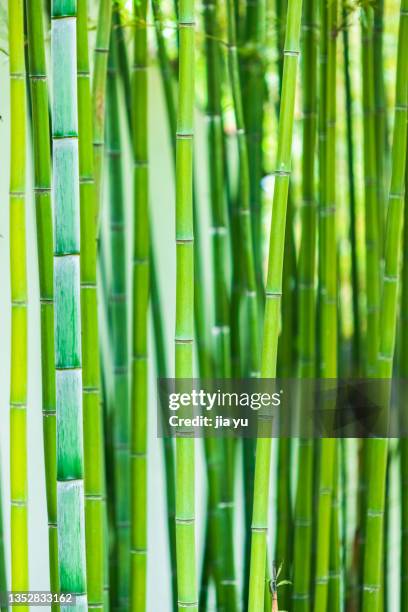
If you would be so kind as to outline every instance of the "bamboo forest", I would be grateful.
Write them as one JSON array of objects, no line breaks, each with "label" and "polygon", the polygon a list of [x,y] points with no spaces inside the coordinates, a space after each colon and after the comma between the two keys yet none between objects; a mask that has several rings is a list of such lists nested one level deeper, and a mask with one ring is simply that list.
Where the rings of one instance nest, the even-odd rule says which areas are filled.
[{"label": "bamboo forest", "polygon": [[[158,398],[159,381],[225,381],[251,389],[268,381],[383,381],[385,387],[408,378],[408,35],[408,0],[0,0],[0,609],[160,612],[408,612],[408,432],[361,435],[241,435],[168,435],[159,429],[167,414]],[[381,393],[387,414],[394,409],[395,393]],[[301,392],[296,403],[303,420],[308,408]]]}]

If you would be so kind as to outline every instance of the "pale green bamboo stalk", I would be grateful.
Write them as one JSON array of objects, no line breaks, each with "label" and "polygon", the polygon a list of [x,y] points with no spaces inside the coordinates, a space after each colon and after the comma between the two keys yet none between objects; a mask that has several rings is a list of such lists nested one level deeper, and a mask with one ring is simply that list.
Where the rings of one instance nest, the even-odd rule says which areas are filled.
[{"label": "pale green bamboo stalk", "polygon": [[115,595],[117,608],[125,611],[129,605],[129,561],[130,539],[130,500],[128,483],[130,476],[130,447],[129,432],[130,416],[129,391],[128,320],[127,307],[128,291],[126,279],[126,242],[122,167],[123,157],[119,118],[117,59],[117,34],[115,22],[111,38],[111,47],[108,64],[107,93],[107,150],[109,173],[109,212],[111,263],[112,267],[110,297],[111,325],[111,338],[113,349],[113,406],[112,417],[113,421],[114,485],[114,519],[116,531],[115,560],[116,586]]},{"label": "pale green bamboo stalk", "polygon": [[[276,370],[282,286],[282,277],[287,199],[291,169],[291,154],[297,69],[299,52],[300,25],[302,8],[302,0],[289,0],[288,4],[281,103],[279,124],[277,161],[273,202],[273,220],[271,225],[270,244],[266,290],[266,299],[261,368],[261,378],[275,378]],[[254,503],[252,530],[249,605],[249,612],[258,612],[263,609],[266,553],[266,538],[268,522],[268,500],[271,452],[271,439],[261,438],[257,440],[255,474]]]},{"label": "pale green bamboo stalk", "polygon": [[100,372],[97,293],[97,208],[92,140],[92,107],[88,42],[88,0],[77,0],[77,68],[79,152],[80,212],[80,246],[81,256],[80,263],[82,347],[84,450],[85,522],[86,532],[86,552],[88,599],[89,605],[96,609],[103,609],[104,542],[104,480],[103,457],[103,430],[100,397]]},{"label": "pale green bamboo stalk", "polygon": [[[396,84],[395,114],[392,151],[391,177],[385,237],[385,251],[380,316],[381,325],[377,377],[388,379],[392,377],[392,372],[395,344],[397,303],[404,204],[405,170],[407,143],[408,66],[408,0],[401,0],[398,42]],[[383,551],[385,491],[388,439],[371,439],[367,442],[369,466],[365,536],[363,600],[362,604],[363,612],[377,612],[382,606],[381,592]],[[389,397],[386,391],[383,398],[388,404]]]},{"label": "pale green bamboo stalk", "polygon": [[[57,432],[57,490],[58,546],[60,589],[62,593],[73,593],[76,597],[75,610],[87,610],[83,463],[81,335],[80,288],[80,206],[78,144],[76,21],[76,0],[53,0],[52,7],[51,42],[53,85],[52,117],[53,121],[53,160],[54,250],[55,344]],[[69,609],[61,605],[62,610]]]},{"label": "pale green bamboo stalk", "polygon": [[92,80],[93,124],[94,173],[97,208],[97,212],[101,206],[103,163],[104,155],[105,127],[106,87],[108,57],[112,18],[112,12],[113,0],[99,0],[99,8],[97,25],[96,42],[94,53],[94,70]]},{"label": "pale green bamboo stalk", "polygon": [[[8,8],[10,80],[10,124],[11,128],[10,141],[10,227],[11,325],[10,414],[10,491],[11,513],[11,591],[27,591],[29,587],[28,562],[27,489],[27,441],[26,437],[27,399],[27,284],[26,261],[25,196],[26,139],[26,104],[24,46],[24,15],[23,0],[9,0]],[[28,610],[28,606],[24,606],[23,610]]]},{"label": "pale green bamboo stalk", "polygon": [[51,191],[51,166],[48,88],[47,80],[42,7],[41,0],[27,0],[27,14],[29,66],[31,94],[33,135],[36,218],[41,310],[41,350],[42,396],[44,448],[47,501],[50,572],[50,588],[52,592],[58,592],[59,588],[58,567],[56,473],[56,392],[55,385],[53,275],[53,241]]},{"label": "pale green bamboo stalk", "polygon": [[[177,268],[176,289],[175,369],[175,378],[192,378],[193,372],[194,293],[194,248],[193,225],[193,200],[192,195],[193,173],[194,98],[195,46],[195,7],[194,0],[180,0],[178,17],[179,45],[179,82],[176,145],[176,264]],[[193,612],[198,612],[195,542],[195,438],[181,437],[176,439],[176,530],[178,594],[179,610],[187,608]]]},{"label": "pale green bamboo stalk", "polygon": [[148,133],[147,128],[148,110],[147,63],[147,0],[136,0],[134,5],[135,25],[133,79],[132,80],[132,135],[134,171],[134,207],[135,215],[133,267],[133,338],[132,371],[131,428],[131,542],[130,609],[140,611],[146,609],[147,554],[147,434],[148,368],[147,342],[148,336],[148,314],[150,275],[149,265],[150,251],[148,209]]}]

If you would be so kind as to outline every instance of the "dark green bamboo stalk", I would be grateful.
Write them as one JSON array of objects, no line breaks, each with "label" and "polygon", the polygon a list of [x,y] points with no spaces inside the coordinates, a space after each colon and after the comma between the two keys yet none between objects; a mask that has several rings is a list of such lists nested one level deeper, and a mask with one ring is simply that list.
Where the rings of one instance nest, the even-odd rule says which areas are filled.
[{"label": "dark green bamboo stalk", "polygon": [[232,93],[234,114],[237,133],[238,153],[238,230],[243,263],[243,274],[246,293],[245,299],[248,313],[248,327],[249,357],[248,372],[251,377],[259,376],[260,349],[259,344],[259,332],[257,287],[255,271],[254,251],[251,222],[250,195],[249,161],[246,135],[243,112],[242,96],[239,69],[234,0],[227,0],[228,57],[228,70]]},{"label": "dark green bamboo stalk", "polygon": [[41,356],[43,425],[48,524],[50,570],[50,587],[53,592],[59,591],[58,570],[56,475],[56,415],[55,404],[56,400],[54,348],[53,261],[53,239],[51,199],[51,164],[48,90],[41,0],[28,0],[26,4],[27,12],[29,67],[32,110],[36,217],[41,311]]},{"label": "dark green bamboo stalk", "polygon": [[94,69],[92,81],[93,123],[94,174],[97,208],[97,212],[101,204],[102,190],[102,177],[104,153],[106,90],[107,68],[112,18],[112,12],[113,0],[99,0],[99,9],[97,26],[96,41],[94,52]]},{"label": "dark green bamboo stalk", "polygon": [[148,164],[147,113],[148,109],[147,86],[147,29],[146,25],[147,7],[147,0],[138,0],[135,4],[135,20],[134,59],[132,85],[133,115],[132,120],[132,137],[134,160],[134,200],[135,222],[133,270],[133,331],[131,429],[131,575],[130,604],[132,610],[144,610],[146,605],[147,551],[147,402],[148,398],[147,383],[147,333],[150,273],[149,268],[150,247],[149,242],[148,199]]},{"label": "dark green bamboo stalk", "polygon": [[[315,162],[317,127],[317,3],[313,0],[305,0],[302,29],[303,40],[302,82],[304,86],[303,109],[302,200],[301,215],[301,238],[298,269],[299,287],[298,291],[299,325],[299,377],[304,378],[313,378],[315,374],[316,352],[315,346],[316,332],[316,276],[315,271],[317,218],[316,213]],[[293,612],[306,612],[310,607],[310,600],[312,525],[313,440],[302,439],[299,443],[298,456],[298,478],[295,503],[293,591]]]},{"label": "dark green bamboo stalk", "polygon": [[94,175],[94,152],[92,144],[92,107],[88,44],[88,0],[77,0],[77,50],[79,154],[81,261],[81,298],[83,390],[84,440],[86,554],[87,568],[88,602],[94,608],[101,609],[103,605],[104,539],[104,529],[103,436],[100,397],[100,373],[97,294],[97,205]]},{"label": "dark green bamboo stalk", "polygon": [[[241,84],[244,97],[243,106],[247,138],[247,145],[249,161],[250,197],[250,208],[252,212],[253,240],[254,246],[261,244],[262,230],[262,195],[261,186],[263,155],[262,149],[265,91],[266,87],[264,77],[264,52],[266,28],[266,2],[263,0],[247,1],[246,18],[245,22],[246,30],[246,44],[248,56],[244,61]],[[262,287],[262,248],[254,248],[254,255],[258,280]],[[236,23],[239,30],[241,19]]]},{"label": "dark green bamboo stalk", "polygon": [[[194,0],[179,0],[179,86],[176,143],[176,256],[177,260],[175,348],[176,378],[192,378],[193,371],[194,281],[194,250],[192,194],[193,172],[193,129],[195,49],[194,28],[195,9]],[[176,440],[176,531],[178,594],[179,610],[188,607],[193,612],[198,612],[196,575],[195,534],[195,508],[194,499],[195,483],[194,438],[183,437]]]},{"label": "dark green bamboo stalk", "polygon": [[[401,249],[401,235],[404,205],[405,169],[407,142],[408,67],[408,0],[401,1],[397,59],[395,114],[392,150],[391,177],[385,238],[385,250],[383,282],[380,313],[381,322],[378,367],[377,376],[388,380],[392,375],[395,342],[397,298]],[[381,589],[383,546],[383,532],[386,471],[388,448],[388,439],[373,439],[368,441],[369,476],[368,481],[364,563],[363,612],[379,610],[381,605]],[[390,401],[386,393],[385,400]]]},{"label": "dark green bamboo stalk", "polygon": [[[28,561],[27,494],[27,451],[26,430],[27,408],[27,286],[26,263],[25,198],[26,128],[26,104],[24,42],[24,7],[23,0],[9,0],[8,7],[10,82],[10,124],[11,128],[10,141],[10,236],[11,328],[10,413],[10,474],[11,530],[11,590],[16,591],[26,591],[29,587]],[[24,606],[24,610],[28,610],[28,606]]]},{"label": "dark green bamboo stalk", "polygon": [[389,153],[388,132],[387,109],[384,72],[383,43],[383,28],[384,0],[377,0],[374,4],[373,45],[374,71],[375,124],[376,160],[378,219],[379,237],[379,245],[383,245],[385,218],[386,211],[385,208],[387,184],[386,179]]},{"label": "dark green bamboo stalk", "polygon": [[128,483],[130,478],[129,399],[128,317],[127,306],[128,291],[126,277],[126,243],[122,165],[123,159],[119,117],[117,58],[117,35],[118,31],[114,25],[111,38],[111,50],[109,55],[107,85],[107,151],[109,174],[109,216],[111,259],[112,268],[111,273],[110,305],[111,317],[111,338],[113,349],[113,409],[112,413],[113,425],[114,481],[114,521],[116,533],[115,552],[115,606],[122,610],[128,609],[129,601],[130,500]]},{"label": "dark green bamboo stalk", "polygon": [[367,362],[366,371],[369,376],[375,375],[378,355],[379,321],[379,308],[380,294],[379,277],[380,273],[379,262],[379,231],[380,225],[378,217],[376,164],[376,150],[375,133],[378,128],[375,123],[376,119],[374,101],[374,67],[373,44],[373,8],[369,6],[364,6],[361,19],[362,31],[362,66],[364,113],[364,158],[365,192],[365,215],[366,249],[367,254],[366,261],[367,323]]},{"label": "dark green bamboo stalk", "polygon": [[[206,2],[204,16],[206,38],[207,84],[208,155],[209,162],[212,227],[213,274],[215,309],[215,318],[213,331],[214,341],[214,373],[216,377],[228,379],[231,375],[229,308],[227,277],[228,250],[226,212],[224,195],[223,150],[223,134],[221,116],[221,94],[220,49],[217,40],[219,33],[217,25],[217,2]],[[207,469],[209,484],[209,531],[210,563],[215,575],[218,608],[234,611],[237,607],[230,500],[227,483],[224,476],[223,465],[228,453],[227,446],[222,440],[206,440]]]},{"label": "dark green bamboo stalk", "polygon": [[59,575],[61,592],[76,594],[76,610],[87,610],[83,466],[82,415],[81,321],[80,297],[80,202],[78,148],[77,83],[76,18],[76,0],[54,0],[52,6],[51,44],[53,79],[53,197],[55,214],[54,249],[55,341],[57,435],[57,498]]},{"label": "dark green bamboo stalk", "polygon": [[[320,281],[320,363],[321,375],[326,378],[335,378],[337,374],[337,270],[336,211],[336,70],[337,15],[338,4],[336,0],[327,5],[324,0],[321,5],[322,31],[323,42],[322,47],[322,66],[321,73],[324,80],[321,84],[324,101],[321,110],[321,119],[325,140],[321,144],[321,173],[320,180],[322,185],[320,209],[321,218],[320,222],[321,232],[319,238],[322,254],[319,267]],[[336,445],[336,439],[322,439],[320,446],[320,463],[318,492],[316,564],[314,608],[315,612],[325,611],[327,606],[330,548],[332,496]],[[327,48],[327,64],[324,57]]]},{"label": "dark green bamboo stalk", "polygon": [[[342,28],[343,38],[343,55],[345,87],[346,109],[347,149],[347,168],[349,201],[350,205],[349,210],[349,235],[351,254],[351,276],[353,315],[353,370],[357,375],[361,367],[361,332],[359,298],[359,281],[357,247],[356,222],[356,201],[355,188],[354,159],[352,105],[350,66],[349,39],[348,27],[346,25]],[[347,13],[343,6],[343,21],[346,22]]]},{"label": "dark green bamboo stalk", "polygon": [[[273,378],[276,374],[276,369],[281,299],[283,259],[285,236],[286,210],[291,168],[291,153],[297,68],[299,51],[300,25],[302,8],[301,0],[289,0],[288,6],[284,58],[281,105],[279,124],[277,165],[273,203],[273,220],[271,226],[270,245],[266,291],[266,300],[261,372],[261,378]],[[254,506],[252,526],[251,565],[250,574],[249,612],[256,612],[263,610],[266,550],[271,444],[271,439],[258,439],[257,444],[255,473]]]}]

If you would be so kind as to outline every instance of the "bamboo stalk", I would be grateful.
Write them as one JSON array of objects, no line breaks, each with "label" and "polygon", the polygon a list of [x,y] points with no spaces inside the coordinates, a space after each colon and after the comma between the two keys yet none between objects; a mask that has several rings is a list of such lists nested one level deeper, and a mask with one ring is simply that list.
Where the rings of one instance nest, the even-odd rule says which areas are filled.
[{"label": "bamboo stalk", "polygon": [[149,242],[148,199],[148,143],[147,120],[148,105],[147,76],[147,30],[146,26],[147,6],[146,0],[138,0],[134,6],[135,21],[134,60],[132,82],[133,115],[132,120],[132,139],[134,159],[134,200],[135,222],[133,272],[134,293],[133,302],[133,332],[131,422],[131,573],[130,604],[132,610],[144,610],[146,605],[147,546],[147,403],[148,399],[147,380],[148,371],[147,354],[147,331],[150,275],[149,266],[150,249]]},{"label": "bamboo stalk", "polygon": [[[26,429],[27,407],[27,289],[26,256],[25,201],[26,127],[26,107],[24,41],[24,15],[23,0],[9,0],[8,7],[10,82],[10,124],[11,128],[10,171],[10,241],[11,313],[11,355],[10,388],[10,451],[11,553],[11,590],[16,591],[26,591],[29,587],[28,562],[27,489],[27,450]],[[23,610],[28,610],[28,606],[24,606]]]},{"label": "bamboo stalk", "polygon": [[[400,578],[400,590],[401,612],[408,612],[408,528],[407,530],[408,519],[408,438],[404,437],[399,441],[400,455],[400,484],[401,506],[401,543]],[[405,187],[404,224],[403,260],[400,317],[401,341],[401,350],[399,364],[399,370],[402,378],[408,378],[408,268],[408,207],[407,203],[408,195],[408,173],[407,169],[408,161],[408,156],[406,156]],[[402,421],[404,428],[406,427],[406,420],[403,416]]]},{"label": "bamboo stalk", "polygon": [[114,24],[111,38],[111,49],[108,62],[107,97],[108,118],[107,123],[107,151],[109,170],[109,212],[111,263],[112,267],[110,297],[111,325],[111,339],[113,347],[113,418],[114,488],[114,518],[116,534],[115,566],[116,598],[116,606],[122,610],[127,610],[129,603],[130,499],[128,484],[130,476],[130,450],[129,427],[130,422],[128,336],[128,330],[126,264],[126,241],[122,165],[123,159],[119,117],[117,58],[117,31]]},{"label": "bamboo stalk", "polygon": [[[291,153],[297,68],[299,51],[300,25],[302,6],[301,0],[288,0],[287,25],[285,43],[282,93],[279,126],[277,165],[273,203],[273,220],[271,226],[270,245],[266,291],[266,299],[261,368],[261,378],[273,378],[276,374],[276,368],[282,283],[282,277],[286,212],[291,166]],[[263,610],[268,508],[268,499],[271,451],[271,439],[258,439],[256,453],[254,501],[252,528],[251,562],[249,600],[249,612]]]},{"label": "bamboo stalk", "polygon": [[96,38],[96,43],[94,51],[94,71],[92,81],[93,123],[94,176],[95,184],[97,208],[97,212],[101,204],[102,190],[102,182],[104,151],[105,127],[106,86],[109,43],[111,29],[113,0],[99,0],[99,7]]},{"label": "bamboo stalk", "polygon": [[379,280],[380,269],[379,264],[379,235],[380,223],[378,217],[376,163],[376,144],[375,139],[376,123],[374,100],[374,67],[373,44],[373,7],[367,6],[362,9],[361,23],[362,29],[362,68],[364,111],[364,158],[366,250],[367,254],[366,263],[367,319],[367,375],[372,376],[376,371],[378,354],[380,285]]},{"label": "bamboo stalk", "polygon": [[[335,378],[337,374],[337,253],[336,230],[336,112],[336,64],[337,16],[338,4],[335,0],[327,5],[323,1],[321,7],[323,24],[322,28],[323,46],[322,77],[325,81],[321,83],[324,99],[321,111],[324,140],[321,144],[321,172],[320,181],[322,185],[320,209],[321,218],[320,223],[321,232],[319,239],[322,249],[319,269],[320,279],[320,361],[321,375],[326,378]],[[322,439],[320,445],[320,463],[318,493],[316,559],[314,605],[315,612],[326,610],[328,594],[332,497],[336,447],[336,439]],[[323,57],[327,50],[327,58]]]},{"label": "bamboo stalk", "polygon": [[51,191],[51,164],[48,89],[44,40],[42,5],[39,0],[27,0],[27,14],[29,70],[31,94],[33,134],[35,195],[37,236],[37,247],[39,266],[39,271],[41,314],[41,354],[43,429],[47,503],[50,570],[50,588],[53,593],[59,591],[58,565],[56,475],[57,471],[56,460],[56,405],[54,346],[53,263],[53,241]]},{"label": "bamboo stalk", "polygon": [[[180,0],[178,20],[179,30],[179,83],[176,146],[176,258],[177,262],[175,350],[176,378],[192,378],[193,371],[194,279],[194,250],[192,194],[193,172],[193,135],[194,83],[194,51],[195,47],[194,30],[195,7],[194,0]],[[179,609],[187,607],[193,612],[198,610],[196,575],[195,534],[195,506],[194,502],[195,480],[195,444],[192,438],[183,437],[176,440],[176,532],[178,595]]]},{"label": "bamboo stalk", "polygon": [[53,130],[53,194],[55,224],[54,233],[55,356],[56,376],[57,446],[57,489],[58,545],[60,589],[62,593],[73,593],[76,597],[76,610],[87,610],[83,465],[81,335],[80,288],[80,203],[78,149],[77,80],[76,23],[76,0],[53,0],[52,7],[51,43],[53,80],[53,103],[52,108]]},{"label": "bamboo stalk", "polygon": [[248,318],[248,329],[249,355],[248,373],[251,378],[259,376],[260,349],[259,344],[259,332],[257,286],[256,279],[250,201],[249,163],[247,143],[243,112],[243,107],[238,58],[234,0],[227,0],[228,59],[228,69],[233,101],[233,108],[237,134],[238,150],[238,193],[237,197],[238,203],[238,229],[243,266],[243,275],[246,294],[245,298]]},{"label": "bamboo stalk", "polygon": [[[315,163],[317,128],[317,5],[316,0],[305,0],[303,17],[303,52],[302,73],[304,90],[303,105],[302,203],[301,212],[301,238],[298,269],[299,285],[299,377],[304,378],[313,378],[315,374],[316,352],[315,344],[316,332],[316,278],[315,270],[317,218],[316,214]],[[294,612],[306,612],[310,606],[310,598],[312,529],[313,440],[303,439],[299,441],[298,458],[298,477],[296,493],[294,531],[293,608]]]},{"label": "bamboo stalk", "polygon": [[[354,148],[353,143],[354,125],[352,115],[352,100],[350,66],[349,37],[348,27],[342,27],[343,39],[343,55],[345,87],[346,109],[347,149],[347,169],[349,200],[350,205],[349,216],[349,235],[351,254],[351,277],[353,312],[353,370],[357,375],[361,367],[361,331],[359,297],[359,282],[356,223],[356,196],[354,172]],[[347,13],[343,6],[343,20],[346,21]]]},{"label": "bamboo stalk", "polygon": [[97,609],[103,608],[104,538],[104,501],[103,434],[100,395],[100,373],[97,296],[97,208],[92,140],[92,106],[88,46],[88,0],[77,0],[77,65],[79,152],[80,212],[80,245],[81,257],[80,262],[82,349],[84,440],[84,467],[86,550],[88,598],[89,605]]},{"label": "bamboo stalk", "polygon": [[[404,205],[405,169],[407,142],[408,66],[408,0],[401,0],[400,21],[398,39],[395,112],[392,152],[391,177],[385,237],[385,251],[383,281],[380,312],[381,322],[378,367],[378,377],[386,379],[391,379],[395,344],[397,297],[402,236],[401,235]],[[381,438],[368,440],[369,466],[364,562],[363,611],[379,610],[381,605],[381,588],[384,530],[383,530],[388,439]],[[384,396],[385,401],[389,402],[388,391]]]}]

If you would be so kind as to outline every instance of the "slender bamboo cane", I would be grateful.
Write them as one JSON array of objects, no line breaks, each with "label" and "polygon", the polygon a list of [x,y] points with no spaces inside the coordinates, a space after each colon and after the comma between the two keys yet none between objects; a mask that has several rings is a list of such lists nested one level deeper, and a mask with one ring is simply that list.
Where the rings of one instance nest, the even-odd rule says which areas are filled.
[{"label": "slender bamboo cane", "polygon": [[53,248],[51,194],[51,167],[48,86],[47,82],[42,7],[40,0],[28,0],[26,4],[27,12],[29,68],[31,93],[33,133],[36,216],[41,312],[41,356],[44,451],[47,499],[50,575],[50,587],[52,592],[59,592],[58,568],[56,476],[56,414],[55,405],[56,399],[55,378],[54,343],[53,265]]},{"label": "slender bamboo cane", "polygon": [[[305,0],[303,16],[303,46],[302,81],[304,86],[303,109],[302,200],[301,217],[301,238],[298,269],[299,287],[299,377],[312,379],[315,373],[316,353],[315,345],[316,331],[315,311],[316,307],[316,276],[315,272],[317,219],[316,214],[315,162],[317,127],[317,2],[313,0]],[[293,602],[293,612],[306,612],[310,607],[310,596],[312,525],[313,440],[303,439],[299,441],[298,458],[298,478],[296,491],[294,537]]]},{"label": "slender bamboo cane", "polygon": [[[401,438],[400,443],[400,481],[401,503],[401,551],[400,574],[400,590],[401,612],[408,612],[408,531],[407,527],[408,521],[408,438]],[[402,378],[408,379],[408,207],[407,203],[408,195],[408,156],[406,156],[405,187],[404,224],[403,267],[400,316],[401,336],[401,350],[399,367]],[[406,426],[406,420],[402,422]]]},{"label": "slender bamboo cane", "polygon": [[379,229],[380,225],[378,217],[376,163],[375,123],[374,88],[373,24],[373,9],[370,5],[363,7],[361,22],[362,28],[362,68],[364,111],[364,163],[365,185],[365,210],[366,250],[367,254],[366,261],[367,321],[367,366],[366,371],[369,376],[373,375],[376,371],[378,353],[380,288],[379,283]]},{"label": "slender bamboo cane", "polygon": [[383,44],[383,28],[384,0],[378,0],[374,5],[373,43],[374,73],[375,121],[376,128],[375,132],[376,152],[377,195],[378,212],[379,244],[383,245],[385,217],[386,212],[384,204],[386,200],[386,190],[387,186],[386,177],[387,164],[389,152],[387,110],[384,71]]},{"label": "slender bamboo cane", "polygon": [[103,605],[104,524],[103,441],[102,419],[100,399],[100,374],[97,293],[97,208],[92,140],[92,106],[88,46],[88,0],[77,0],[77,49],[79,156],[80,204],[80,245],[81,256],[80,263],[82,342],[84,441],[84,465],[86,549],[88,597],[89,605],[100,610]]},{"label": "slender bamboo cane", "polygon": [[[302,7],[301,0],[289,0],[288,6],[284,58],[283,79],[278,141],[277,169],[275,175],[275,185],[273,201],[273,220],[271,226],[270,245],[266,291],[266,300],[261,372],[262,378],[274,378],[276,369],[282,284],[282,277],[286,212],[291,166],[291,153],[297,68],[299,51],[300,26]],[[249,605],[249,612],[263,610],[268,508],[268,499],[271,451],[271,439],[258,439],[256,453],[254,504],[252,527],[252,536]]]},{"label": "slender bamboo cane", "polygon": [[109,45],[112,19],[112,12],[113,0],[100,0],[97,26],[96,43],[94,53],[94,70],[92,82],[93,118],[93,138],[94,160],[94,174],[97,208],[97,212],[101,204],[102,188],[102,176],[104,152],[105,124],[106,86]]},{"label": "slender bamboo cane", "polygon": [[238,230],[241,243],[240,248],[242,253],[248,317],[249,359],[249,376],[254,377],[259,376],[259,363],[260,359],[258,309],[257,288],[255,270],[254,251],[251,221],[250,198],[249,165],[248,152],[243,112],[243,108],[238,59],[234,0],[227,0],[228,52],[228,69],[232,92],[234,116],[237,130],[239,175],[238,212]]},{"label": "slender bamboo cane", "polygon": [[[323,23],[322,37],[326,37],[323,47],[323,54],[327,50],[327,63],[322,62],[322,76],[324,80],[322,87],[325,100],[321,110],[325,139],[321,147],[323,175],[319,179],[323,183],[321,195],[320,221],[321,229],[320,243],[322,247],[322,257],[319,270],[321,287],[320,314],[320,360],[322,377],[335,378],[337,374],[337,269],[336,224],[335,214],[336,204],[336,71],[337,10],[338,2],[334,0],[327,5],[323,0],[321,7]],[[317,521],[317,536],[314,611],[325,611],[327,606],[330,545],[332,496],[336,445],[336,439],[322,439],[320,446],[320,464]]]},{"label": "slender bamboo cane", "polygon": [[133,303],[133,340],[131,426],[131,575],[130,604],[132,610],[144,610],[146,605],[147,545],[147,375],[147,333],[149,290],[149,260],[150,254],[148,212],[148,172],[147,91],[147,29],[146,25],[147,7],[147,0],[136,0],[134,7],[136,23],[135,28],[134,62],[132,84],[133,115],[132,120],[134,164],[134,200],[135,222],[133,273],[134,292]]},{"label": "slender bamboo cane", "polygon": [[[348,26],[342,27],[343,39],[343,55],[345,87],[346,109],[347,149],[347,168],[349,199],[350,204],[349,219],[349,236],[351,252],[351,278],[353,310],[353,371],[358,374],[361,363],[361,339],[359,297],[359,280],[357,248],[356,221],[356,205],[354,163],[352,102],[350,67],[349,36]],[[343,21],[346,22],[347,13],[343,6]]]},{"label": "slender bamboo cane", "polygon": [[116,533],[116,557],[115,580],[117,584],[116,605],[120,610],[126,610],[129,605],[129,560],[130,538],[129,526],[130,516],[130,502],[128,482],[130,477],[129,402],[128,318],[127,311],[126,250],[126,244],[122,166],[123,159],[119,117],[117,58],[117,30],[114,25],[111,40],[111,49],[108,62],[107,93],[108,118],[107,123],[107,152],[109,168],[109,214],[112,270],[111,279],[110,301],[113,353],[113,398],[114,406],[112,415],[114,432],[113,448],[114,456],[114,517]]},{"label": "slender bamboo cane", "polygon": [[333,475],[333,486],[330,531],[330,549],[329,572],[328,595],[328,609],[332,612],[339,612],[342,610],[341,595],[341,580],[342,576],[341,567],[341,546],[339,534],[339,482],[338,465],[339,461],[338,454],[339,449],[337,444]]},{"label": "slender bamboo cane", "polygon": [[[249,160],[250,198],[250,207],[252,212],[253,240],[253,245],[260,245],[262,233],[262,198],[261,185],[263,154],[262,150],[263,132],[263,110],[265,98],[264,64],[266,24],[266,2],[262,0],[253,1],[247,1],[246,20],[246,43],[248,55],[244,64],[242,74],[243,78],[241,82],[244,96],[243,105],[247,138],[247,145]],[[262,248],[255,248],[254,252],[256,269],[258,281],[262,287]],[[237,22],[238,30],[241,22]]]},{"label": "slender bamboo cane", "polygon": [[[176,142],[176,253],[177,263],[175,348],[176,378],[192,378],[193,355],[194,251],[192,189],[194,82],[194,27],[195,9],[194,0],[179,0],[179,89]],[[185,607],[198,612],[196,576],[194,491],[195,483],[194,439],[185,437],[176,439],[176,535],[177,557],[178,599],[180,611]]]},{"label": "slender bamboo cane", "polygon": [[53,122],[53,192],[55,226],[54,233],[55,354],[56,378],[57,444],[57,499],[59,575],[61,592],[76,594],[76,610],[87,610],[83,466],[81,336],[80,289],[80,208],[78,140],[77,93],[76,10],[76,0],[53,0],[52,7],[51,45],[52,56],[53,92],[52,118]]},{"label": "slender bamboo cane", "polygon": [[[27,291],[26,258],[25,202],[26,123],[25,65],[24,56],[24,15],[23,0],[10,0],[8,6],[10,81],[10,114],[11,136],[10,165],[10,234],[11,318],[11,360],[10,403],[10,446],[11,556],[11,590],[16,591],[27,591],[29,582],[28,569],[27,495],[27,456],[26,433],[27,397]],[[28,610],[28,606],[24,606],[24,610]]]},{"label": "slender bamboo cane", "polygon": [[[395,342],[397,297],[401,248],[401,232],[403,219],[405,176],[405,167],[407,144],[408,65],[408,0],[401,1],[398,42],[395,111],[392,151],[391,178],[385,238],[385,256],[380,315],[381,322],[378,367],[378,377],[386,379],[392,377],[392,371]],[[368,443],[369,473],[368,484],[364,563],[363,612],[380,610],[381,602],[380,592],[382,572],[383,530],[386,470],[388,446],[388,439],[370,439]]]}]

